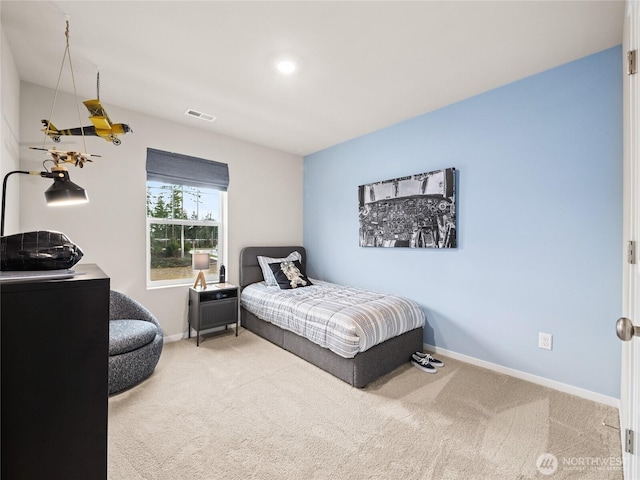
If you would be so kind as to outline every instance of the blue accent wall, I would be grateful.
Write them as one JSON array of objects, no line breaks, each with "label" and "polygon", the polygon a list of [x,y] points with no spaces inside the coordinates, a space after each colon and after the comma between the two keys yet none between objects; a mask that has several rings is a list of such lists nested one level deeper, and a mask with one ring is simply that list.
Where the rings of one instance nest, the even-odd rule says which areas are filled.
[{"label": "blue accent wall", "polygon": [[[339,283],[404,295],[420,303],[427,315],[424,343],[619,399],[620,393],[621,342],[615,336],[615,322],[622,312],[622,207],[623,164],[622,47],[615,47],[310,155],[304,158],[304,244],[308,251],[309,276]],[[359,248],[358,185],[455,166],[456,170],[458,249]],[[553,351],[538,349],[538,332],[553,333]]]}]

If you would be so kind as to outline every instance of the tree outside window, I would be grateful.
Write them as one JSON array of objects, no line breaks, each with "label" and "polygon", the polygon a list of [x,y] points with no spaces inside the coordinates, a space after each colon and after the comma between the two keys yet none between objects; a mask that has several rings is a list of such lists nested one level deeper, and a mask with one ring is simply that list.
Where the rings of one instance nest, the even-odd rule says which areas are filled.
[{"label": "tree outside window", "polygon": [[147,181],[147,222],[149,253],[148,278],[151,285],[186,283],[198,274],[192,270],[192,253],[210,253],[210,269],[205,273],[208,280],[217,281],[218,275],[218,258],[221,254],[220,233],[221,225],[220,194],[219,190]]}]

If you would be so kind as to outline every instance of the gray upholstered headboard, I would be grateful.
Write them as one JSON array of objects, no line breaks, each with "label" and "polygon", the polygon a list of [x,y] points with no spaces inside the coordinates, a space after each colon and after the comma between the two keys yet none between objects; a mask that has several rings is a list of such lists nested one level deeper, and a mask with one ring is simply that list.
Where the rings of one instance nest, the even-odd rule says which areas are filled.
[{"label": "gray upholstered headboard", "polygon": [[262,271],[258,263],[257,256],[264,256],[278,258],[285,257],[294,251],[298,251],[302,257],[302,265],[306,270],[306,252],[304,247],[300,246],[267,246],[263,247],[246,247],[241,250],[240,257],[240,263],[239,276],[241,289],[250,284],[262,281],[263,279]]}]

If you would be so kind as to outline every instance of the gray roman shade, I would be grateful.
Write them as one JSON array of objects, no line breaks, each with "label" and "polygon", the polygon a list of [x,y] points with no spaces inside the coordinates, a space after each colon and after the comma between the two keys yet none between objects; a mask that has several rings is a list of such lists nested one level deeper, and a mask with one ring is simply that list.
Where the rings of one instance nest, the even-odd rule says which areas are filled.
[{"label": "gray roman shade", "polygon": [[146,166],[148,180],[171,184],[216,189],[222,191],[227,191],[229,180],[228,164],[190,156],[148,148]]}]

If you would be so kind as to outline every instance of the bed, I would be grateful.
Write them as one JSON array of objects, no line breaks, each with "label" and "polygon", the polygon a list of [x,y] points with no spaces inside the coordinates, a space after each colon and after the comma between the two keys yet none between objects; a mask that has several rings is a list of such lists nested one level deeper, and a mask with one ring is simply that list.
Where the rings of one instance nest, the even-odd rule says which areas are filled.
[{"label": "bed", "polygon": [[422,325],[360,351],[351,358],[347,358],[292,331],[264,320],[248,310],[243,304],[242,297],[249,286],[263,282],[263,274],[257,256],[276,258],[287,257],[290,253],[296,251],[300,253],[302,269],[306,271],[306,250],[300,246],[273,246],[271,247],[245,247],[240,254],[240,270],[239,274],[241,294],[241,324],[245,328],[311,363],[353,386],[361,388],[409,361],[412,353],[423,349],[424,316]]}]

